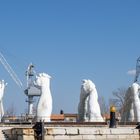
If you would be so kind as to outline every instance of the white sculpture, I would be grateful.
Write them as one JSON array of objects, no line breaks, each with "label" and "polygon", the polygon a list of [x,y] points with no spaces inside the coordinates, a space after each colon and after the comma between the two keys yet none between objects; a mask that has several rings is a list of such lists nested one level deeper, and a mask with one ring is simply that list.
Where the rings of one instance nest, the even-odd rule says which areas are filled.
[{"label": "white sculpture", "polygon": [[78,108],[79,121],[83,121],[98,122],[102,122],[104,121],[101,115],[100,107],[98,101],[98,96],[96,88],[94,83],[90,80],[83,80],[83,82],[81,86],[80,101],[78,107]]},{"label": "white sculpture", "polygon": [[0,82],[0,123],[1,121],[1,120],[4,115],[4,111],[2,99],[3,99],[4,92],[5,86],[8,84],[4,82],[4,80],[3,80],[1,81]]},{"label": "white sculpture", "polygon": [[88,80],[83,80],[83,82],[81,86],[80,101],[78,107],[78,111],[79,121],[88,121],[88,101],[89,97],[88,99],[89,93],[90,92],[85,92],[86,88],[85,90],[86,84]]},{"label": "white sculpture", "polygon": [[129,87],[126,94],[125,99],[123,110],[122,116],[121,117],[121,121],[125,122],[129,121],[127,122],[140,122],[140,100],[139,95],[140,97],[140,85],[137,83],[133,83],[131,87]]},{"label": "white sculpture", "polygon": [[37,121],[39,121],[50,122],[50,118],[52,111],[52,98],[50,88],[50,80],[51,76],[48,76],[50,75],[44,73],[40,73],[36,78],[35,82],[34,80],[34,85],[41,90],[41,96],[38,102],[37,109]]}]

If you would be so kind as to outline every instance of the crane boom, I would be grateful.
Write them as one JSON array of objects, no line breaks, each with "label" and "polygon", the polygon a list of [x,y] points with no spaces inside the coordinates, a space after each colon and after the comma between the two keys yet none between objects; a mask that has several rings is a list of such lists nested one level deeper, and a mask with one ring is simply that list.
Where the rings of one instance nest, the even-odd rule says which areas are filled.
[{"label": "crane boom", "polygon": [[1,52],[0,53],[0,61],[11,77],[20,88],[22,88],[23,84],[22,83],[12,68],[8,63],[7,61]]}]

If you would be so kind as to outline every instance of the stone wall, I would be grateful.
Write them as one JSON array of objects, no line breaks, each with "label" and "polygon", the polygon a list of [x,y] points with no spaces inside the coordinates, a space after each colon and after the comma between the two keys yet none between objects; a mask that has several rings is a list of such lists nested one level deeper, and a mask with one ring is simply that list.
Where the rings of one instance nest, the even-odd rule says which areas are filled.
[{"label": "stone wall", "polygon": [[[119,127],[115,128],[101,127],[89,127],[85,126],[77,127],[70,126],[68,127],[45,127],[45,129],[44,140],[140,140],[139,134],[139,130],[138,130],[133,127]],[[13,128],[10,130],[11,134],[10,136],[9,134],[9,140],[35,140],[35,134],[33,129],[31,128]]]}]

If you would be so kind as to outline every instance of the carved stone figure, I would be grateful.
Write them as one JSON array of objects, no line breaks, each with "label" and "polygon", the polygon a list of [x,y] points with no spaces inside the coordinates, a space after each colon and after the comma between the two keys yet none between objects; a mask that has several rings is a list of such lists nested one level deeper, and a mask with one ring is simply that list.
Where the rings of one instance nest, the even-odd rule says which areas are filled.
[{"label": "carved stone figure", "polygon": [[4,114],[3,101],[2,103],[4,92],[5,86],[8,84],[3,81],[5,80],[1,80],[0,83],[0,123],[1,121],[1,120],[4,115]]},{"label": "carved stone figure", "polygon": [[121,121],[124,122],[140,122],[140,97],[139,99],[140,93],[140,85],[137,83],[133,83],[131,87],[129,87],[126,94],[125,99],[123,110],[122,116],[121,117]]},{"label": "carved stone figure", "polygon": [[78,107],[78,108],[79,121],[83,121],[98,122],[102,122],[104,121],[101,115],[100,107],[98,101],[98,96],[96,88],[94,83],[90,80],[83,80],[83,82],[81,86],[80,101]]},{"label": "carved stone figure", "polygon": [[37,121],[39,121],[50,122],[50,118],[52,111],[52,98],[50,88],[50,78],[52,77],[45,73],[40,73],[36,78],[35,82],[34,80],[34,85],[41,90],[41,95],[37,105]]}]

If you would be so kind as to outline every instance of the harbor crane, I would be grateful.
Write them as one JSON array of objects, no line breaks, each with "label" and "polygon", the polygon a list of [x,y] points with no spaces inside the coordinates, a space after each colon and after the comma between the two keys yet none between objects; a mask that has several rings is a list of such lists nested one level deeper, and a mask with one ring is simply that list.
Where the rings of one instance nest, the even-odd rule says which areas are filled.
[{"label": "harbor crane", "polygon": [[[41,93],[39,89],[36,88],[33,84],[33,79],[35,75],[36,77],[36,74],[34,70],[34,66],[31,62],[28,67],[26,73],[27,86],[25,90],[24,91],[24,92],[26,96],[27,94],[28,98],[26,101],[28,102],[28,114],[29,116],[33,116],[33,101],[34,103],[33,98],[35,96],[40,96],[40,92]],[[23,85],[21,81],[18,77],[17,75],[7,61],[1,52],[0,53],[0,61],[1,63],[9,74],[16,84],[22,89],[23,89]]]}]

